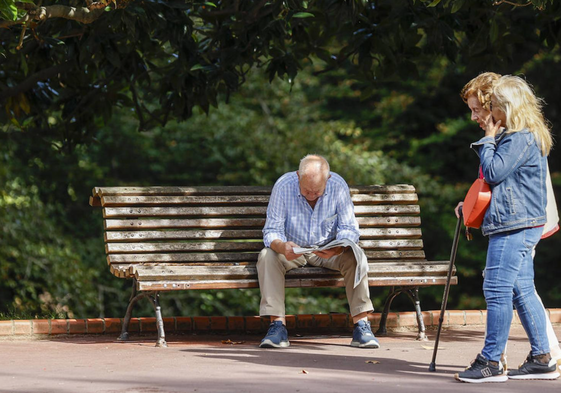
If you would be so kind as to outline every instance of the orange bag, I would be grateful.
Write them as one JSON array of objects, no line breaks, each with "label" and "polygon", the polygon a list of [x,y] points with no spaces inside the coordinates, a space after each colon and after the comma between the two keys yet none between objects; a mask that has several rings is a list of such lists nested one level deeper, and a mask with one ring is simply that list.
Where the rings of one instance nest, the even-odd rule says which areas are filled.
[{"label": "orange bag", "polygon": [[479,228],[482,224],[485,213],[490,204],[491,198],[491,192],[489,184],[482,178],[477,178],[470,188],[464,200],[462,210],[465,227],[475,228]]}]

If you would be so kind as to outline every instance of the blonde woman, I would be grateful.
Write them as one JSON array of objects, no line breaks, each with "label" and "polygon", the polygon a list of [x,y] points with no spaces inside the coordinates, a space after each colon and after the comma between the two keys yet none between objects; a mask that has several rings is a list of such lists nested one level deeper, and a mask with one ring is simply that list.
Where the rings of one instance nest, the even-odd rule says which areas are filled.
[{"label": "blonde woman", "polygon": [[[455,375],[456,380],[474,383],[503,382],[509,379],[555,379],[559,377],[555,360],[551,358],[547,333],[547,316],[534,286],[533,251],[539,241],[545,224],[547,156],[552,146],[552,137],[541,111],[541,102],[522,78],[511,76],[492,77],[493,92],[490,99],[487,118],[482,114],[481,125],[485,132],[484,137],[471,145],[480,158],[481,171],[492,190],[492,198],[481,228],[483,234],[490,237],[485,268],[483,289],[487,305],[487,324],[484,348],[474,361],[466,370]],[[507,376],[500,364],[501,353],[505,350],[513,314],[513,305],[516,309],[530,341],[532,351],[519,369],[510,371]],[[467,101],[475,117],[469,96]]]},{"label": "blonde woman", "polygon": [[[471,114],[471,120],[477,122],[483,131],[485,130],[487,121],[491,115],[490,107],[493,90],[493,84],[502,76],[493,72],[485,72],[472,79],[465,85],[460,94],[461,98],[469,107]],[[550,321],[546,314],[547,319],[546,323],[547,327],[547,332],[551,355],[556,361],[558,365],[561,365],[561,348],[557,337]],[[506,370],[506,346],[505,348],[505,356],[501,358],[501,365]],[[459,209],[463,204],[463,202],[459,202],[455,210],[457,218],[459,216]],[[548,237],[544,233],[541,238]],[[551,235],[554,231],[548,234]]]}]

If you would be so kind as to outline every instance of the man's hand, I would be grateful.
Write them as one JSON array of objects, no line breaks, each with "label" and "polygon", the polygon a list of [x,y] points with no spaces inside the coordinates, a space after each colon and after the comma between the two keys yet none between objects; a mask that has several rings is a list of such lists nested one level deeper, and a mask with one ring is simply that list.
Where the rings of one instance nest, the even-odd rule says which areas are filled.
[{"label": "man's hand", "polygon": [[460,201],[456,207],[454,211],[455,211],[456,217],[459,218],[460,216],[459,211],[460,207],[462,207],[464,203],[463,201]]},{"label": "man's hand", "polygon": [[276,252],[285,256],[288,261],[291,261],[303,255],[301,254],[296,254],[292,251],[294,247],[300,247],[292,241],[283,242],[277,239],[271,243],[271,248]]},{"label": "man's hand", "polygon": [[336,247],[329,249],[321,251],[315,251],[312,253],[319,257],[325,259],[331,258],[333,256],[339,255],[343,253],[345,249],[345,247],[339,246],[340,247]]}]

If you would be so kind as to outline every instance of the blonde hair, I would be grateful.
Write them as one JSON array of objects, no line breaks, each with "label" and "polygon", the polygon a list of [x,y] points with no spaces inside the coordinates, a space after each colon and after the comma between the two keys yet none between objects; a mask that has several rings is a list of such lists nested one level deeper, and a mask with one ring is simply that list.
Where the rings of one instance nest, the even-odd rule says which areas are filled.
[{"label": "blonde hair", "polygon": [[460,95],[464,102],[467,104],[468,98],[472,95],[476,97],[483,108],[490,111],[491,96],[493,91],[493,83],[499,79],[502,76],[493,72],[484,72],[471,80],[462,88]]},{"label": "blonde hair", "polygon": [[498,108],[506,114],[506,123],[507,132],[516,132],[527,129],[534,134],[543,156],[548,155],[553,144],[553,140],[548,122],[544,117],[542,111],[544,101],[536,96],[531,86],[523,79],[519,77],[510,75],[505,75],[498,79],[493,86],[493,93],[496,99],[496,104]]}]

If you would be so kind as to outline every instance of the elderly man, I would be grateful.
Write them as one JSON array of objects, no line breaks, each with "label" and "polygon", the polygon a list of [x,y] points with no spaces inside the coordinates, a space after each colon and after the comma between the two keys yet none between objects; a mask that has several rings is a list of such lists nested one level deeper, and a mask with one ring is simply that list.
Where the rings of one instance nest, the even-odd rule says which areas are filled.
[{"label": "elderly man", "polygon": [[339,271],[343,276],[351,314],[355,325],[351,346],[363,348],[379,348],[379,344],[371,329],[366,315],[374,309],[369,295],[368,278],[364,277],[355,286],[354,281],[357,264],[354,254],[350,248],[336,247],[307,254],[295,254],[294,248],[326,244],[335,239],[347,239],[357,244],[359,237],[359,231],[348,186],[342,177],[330,171],[327,159],[317,155],[308,155],[301,160],[298,171],[286,173],[278,179],[273,189],[267,210],[267,219],[263,230],[265,247],[259,255],[257,266],[261,294],[260,315],[270,316],[271,322],[267,335],[261,342],[260,347],[269,348],[284,348],[289,346],[285,315],[285,275],[287,271],[309,264]]}]

